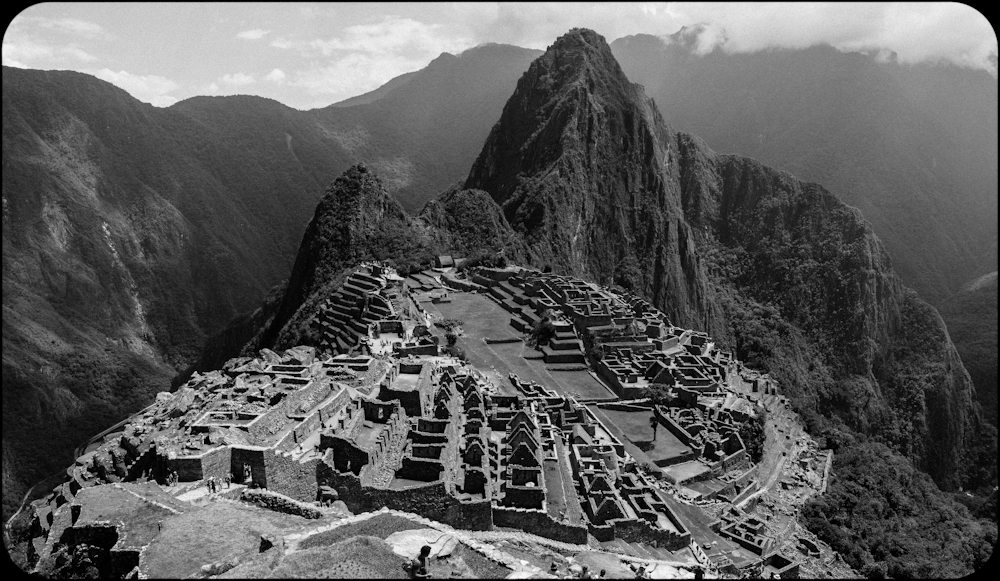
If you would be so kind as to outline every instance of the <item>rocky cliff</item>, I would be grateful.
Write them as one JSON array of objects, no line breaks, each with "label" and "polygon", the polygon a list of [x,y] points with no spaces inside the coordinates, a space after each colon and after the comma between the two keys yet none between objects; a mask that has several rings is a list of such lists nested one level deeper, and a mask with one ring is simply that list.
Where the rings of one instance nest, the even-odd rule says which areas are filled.
[{"label": "rocky cliff", "polygon": [[524,259],[524,248],[520,239],[512,229],[500,208],[487,193],[480,190],[460,189],[456,187],[429,201],[417,216],[419,223],[425,225],[424,230],[430,238],[434,239],[438,248],[445,249],[457,256],[472,258],[481,254],[502,256],[510,261],[519,262]]},{"label": "rocky cliff", "polygon": [[697,135],[716,151],[744,155],[795,174],[798,178],[823,184],[845,202],[860,209],[893,257],[895,271],[928,302],[939,307],[963,282],[997,268],[997,81],[988,72],[939,63],[905,64],[855,52],[843,52],[829,46],[733,53],[721,49],[698,55],[696,39],[702,30],[693,26],[668,37],[641,35],[620,38],[611,44],[613,53],[630,80],[643,84],[676,129]]},{"label": "rocky cliff", "polygon": [[997,270],[965,283],[961,290],[943,303],[940,310],[948,325],[948,332],[973,380],[985,416],[993,425],[997,425],[997,358],[998,348],[997,333],[998,283]]},{"label": "rocky cliff", "polygon": [[530,263],[627,287],[652,299],[680,325],[706,329],[736,352],[738,357],[775,375],[804,408],[845,423],[854,432],[888,441],[948,489],[963,480],[965,451],[982,440],[980,412],[972,400],[973,388],[936,311],[905,288],[892,270],[889,254],[856,209],[846,206],[827,190],[743,157],[717,155],[696,137],[672,132],[640,87],[629,83],[601,36],[578,28],[557,40],[523,75],[464,184],[488,192],[501,207],[512,227],[524,237]]},{"label": "rocky cliff", "polygon": [[711,327],[715,310],[707,299],[704,271],[694,246],[692,233],[683,215],[672,133],[642,89],[626,80],[603,38],[591,31],[576,30],[562,37],[531,65],[518,84],[471,170],[464,186],[490,192],[515,230],[524,236],[529,260],[535,265],[552,267],[607,284],[614,283],[653,298],[679,324],[700,328]]}]

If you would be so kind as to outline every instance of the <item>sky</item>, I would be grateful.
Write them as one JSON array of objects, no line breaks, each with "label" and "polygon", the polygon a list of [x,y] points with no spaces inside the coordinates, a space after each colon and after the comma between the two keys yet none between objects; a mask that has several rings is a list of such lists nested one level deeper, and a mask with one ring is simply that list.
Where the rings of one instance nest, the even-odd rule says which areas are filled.
[{"label": "sky", "polygon": [[895,52],[899,63],[943,61],[997,73],[997,35],[988,20],[974,8],[957,3],[764,3],[760,4],[684,3],[281,3],[54,3],[32,5],[12,18],[3,36],[2,65],[38,69],[66,69],[91,74],[121,87],[139,100],[163,107],[196,95],[251,94],[271,98],[297,109],[319,108],[375,89],[397,75],[421,69],[443,52],[455,54],[489,41],[543,49],[573,26],[594,29],[610,42],[624,36],[642,33],[666,37],[684,26],[702,25],[697,51],[749,52],[778,47],[801,48],[825,42],[845,51]]}]

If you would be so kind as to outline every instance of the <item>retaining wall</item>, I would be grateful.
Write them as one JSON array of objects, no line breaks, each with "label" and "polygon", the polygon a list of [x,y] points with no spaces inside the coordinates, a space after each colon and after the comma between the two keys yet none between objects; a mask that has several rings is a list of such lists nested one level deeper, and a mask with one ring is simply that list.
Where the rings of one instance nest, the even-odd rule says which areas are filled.
[{"label": "retaining wall", "polygon": [[583,545],[587,544],[588,527],[581,525],[574,525],[553,520],[546,512],[508,507],[493,506],[493,525],[520,529],[544,537],[568,543]]},{"label": "retaining wall", "polygon": [[302,516],[309,519],[317,519],[322,516],[322,512],[313,507],[281,494],[266,490],[250,489],[244,489],[241,494],[241,500],[278,512]]},{"label": "retaining wall", "polygon": [[310,502],[317,499],[318,488],[316,476],[316,471],[319,459],[315,458],[302,462],[281,453],[269,453],[265,452],[263,456],[267,486],[269,490],[283,494],[302,502]]},{"label": "retaining wall", "polygon": [[332,487],[338,491],[340,500],[344,501],[350,511],[354,513],[367,512],[385,508],[416,513],[430,519],[445,523],[456,528],[472,530],[490,530],[493,524],[490,504],[488,500],[463,503],[450,494],[443,481],[439,480],[428,484],[399,489],[384,489],[362,486],[360,478],[350,473],[339,473],[324,459],[317,467],[318,484]]}]

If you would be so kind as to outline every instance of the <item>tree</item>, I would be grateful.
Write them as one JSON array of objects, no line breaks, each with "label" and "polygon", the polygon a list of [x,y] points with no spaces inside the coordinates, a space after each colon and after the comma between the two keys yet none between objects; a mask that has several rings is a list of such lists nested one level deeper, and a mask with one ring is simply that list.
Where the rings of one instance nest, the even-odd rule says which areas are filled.
[{"label": "tree", "polygon": [[765,432],[766,414],[762,408],[757,408],[757,415],[742,424],[739,430],[739,434],[752,461],[759,462],[763,454],[766,436]]},{"label": "tree", "polygon": [[656,438],[657,430],[659,423],[658,419],[658,415],[654,406],[653,414],[650,418],[650,424],[653,430],[653,439],[655,442]]}]

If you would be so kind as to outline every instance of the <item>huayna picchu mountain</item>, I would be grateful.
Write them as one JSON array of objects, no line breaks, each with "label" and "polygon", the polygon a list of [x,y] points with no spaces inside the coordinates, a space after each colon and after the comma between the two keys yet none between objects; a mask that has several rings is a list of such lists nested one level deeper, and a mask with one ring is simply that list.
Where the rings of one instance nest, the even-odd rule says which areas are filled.
[{"label": "huayna picchu mountain", "polygon": [[679,324],[703,329],[734,348],[738,357],[772,373],[798,400],[806,413],[818,413],[844,422],[855,431],[890,443],[947,488],[984,481],[975,464],[995,473],[995,440],[973,401],[973,388],[936,311],[905,288],[892,270],[888,253],[859,213],[822,188],[740,156],[717,155],[694,136],[672,132],[640,87],[628,81],[601,35],[577,28],[556,41],[524,74],[471,170],[464,187],[485,190],[500,204],[512,227],[524,237],[529,263],[626,287],[649,298]]}]

